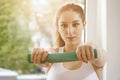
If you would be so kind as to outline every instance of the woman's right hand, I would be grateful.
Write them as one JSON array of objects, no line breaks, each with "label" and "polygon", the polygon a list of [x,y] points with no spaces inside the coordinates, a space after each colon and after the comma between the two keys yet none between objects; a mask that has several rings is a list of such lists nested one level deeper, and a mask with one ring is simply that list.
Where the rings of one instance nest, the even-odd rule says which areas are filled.
[{"label": "woman's right hand", "polygon": [[48,51],[47,51],[42,48],[34,48],[32,52],[32,62],[36,64],[37,65],[46,67],[50,65],[48,64],[50,63],[46,62],[43,64],[44,63],[40,63],[46,59],[48,55]]}]

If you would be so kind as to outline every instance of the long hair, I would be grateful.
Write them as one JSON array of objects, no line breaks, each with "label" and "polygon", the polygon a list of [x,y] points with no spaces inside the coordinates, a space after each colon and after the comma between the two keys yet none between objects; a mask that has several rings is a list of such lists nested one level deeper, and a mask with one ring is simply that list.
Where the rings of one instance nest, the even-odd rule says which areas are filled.
[{"label": "long hair", "polygon": [[59,6],[61,7],[57,9],[54,19],[54,25],[55,29],[54,34],[54,41],[53,39],[54,43],[53,41],[54,45],[53,43],[54,47],[61,47],[65,46],[65,42],[64,41],[61,37],[61,36],[58,31],[58,22],[59,18],[64,11],[69,11],[70,10],[74,11],[79,14],[80,14],[81,20],[82,18],[83,24],[85,21],[85,17],[83,9],[80,5],[73,3],[67,3],[65,4],[61,6]]}]

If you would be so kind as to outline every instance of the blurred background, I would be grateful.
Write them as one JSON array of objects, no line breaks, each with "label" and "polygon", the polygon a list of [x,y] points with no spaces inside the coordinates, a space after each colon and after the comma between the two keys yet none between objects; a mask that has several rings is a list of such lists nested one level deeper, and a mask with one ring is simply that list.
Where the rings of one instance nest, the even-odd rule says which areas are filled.
[{"label": "blurred background", "polygon": [[[27,55],[31,53],[30,50],[35,47],[39,47],[46,48],[52,47],[52,36],[53,32],[52,31],[53,17],[57,8],[57,7],[66,2],[75,2],[84,6],[85,1],[83,0],[0,0],[0,80],[45,80],[46,78],[44,72],[44,68],[38,67],[36,65],[32,64],[27,61]],[[120,30],[120,11],[119,6],[120,0],[86,0],[86,6],[85,4],[86,10],[86,22],[87,22],[86,26],[87,26],[85,35],[86,41],[91,41],[95,43],[100,47],[106,50],[108,57],[104,71],[103,78],[103,80],[120,80],[120,64],[119,60],[120,52]]]},{"label": "blurred background", "polygon": [[[14,72],[18,75],[35,74],[44,74],[44,69],[33,64],[30,64],[27,60],[27,55],[30,54],[30,50],[35,47],[39,47],[46,48],[52,47],[52,38],[53,18],[55,14],[56,9],[62,4],[70,1],[75,2],[84,6],[84,0],[43,0],[0,0],[0,72],[1,72],[0,74],[4,74],[2,72],[9,70]],[[8,80],[6,79],[2,79],[0,76],[0,80]],[[7,72],[6,72],[5,74],[12,74]],[[10,78],[8,79],[10,80]]]}]

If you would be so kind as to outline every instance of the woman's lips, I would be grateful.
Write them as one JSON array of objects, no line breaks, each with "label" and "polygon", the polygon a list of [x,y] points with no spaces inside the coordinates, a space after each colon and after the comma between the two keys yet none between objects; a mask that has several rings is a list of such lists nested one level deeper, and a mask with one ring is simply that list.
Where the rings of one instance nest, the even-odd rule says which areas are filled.
[{"label": "woman's lips", "polygon": [[68,40],[72,40],[76,37],[67,37]]}]

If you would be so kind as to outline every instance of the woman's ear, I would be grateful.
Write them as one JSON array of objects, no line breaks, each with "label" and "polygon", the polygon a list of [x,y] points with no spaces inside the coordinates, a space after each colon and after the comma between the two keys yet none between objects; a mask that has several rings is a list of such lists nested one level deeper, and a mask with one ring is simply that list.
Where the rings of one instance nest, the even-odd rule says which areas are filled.
[{"label": "woman's ear", "polygon": [[84,20],[83,25],[83,29],[87,28],[86,27],[86,22]]}]

